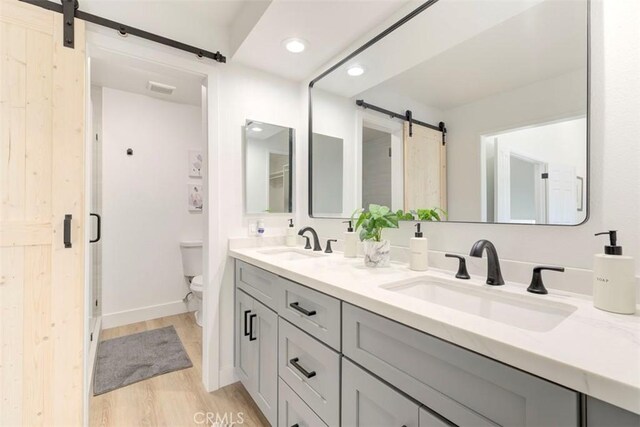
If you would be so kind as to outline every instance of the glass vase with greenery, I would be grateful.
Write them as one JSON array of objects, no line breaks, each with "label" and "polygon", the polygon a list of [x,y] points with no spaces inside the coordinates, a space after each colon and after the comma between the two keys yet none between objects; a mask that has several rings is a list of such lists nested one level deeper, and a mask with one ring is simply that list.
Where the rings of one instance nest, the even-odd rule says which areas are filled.
[{"label": "glass vase with greenery", "polygon": [[352,220],[358,215],[356,223],[355,230],[359,232],[359,236],[364,245],[365,259],[365,265],[372,267],[383,267],[388,265],[390,261],[390,241],[382,239],[382,231],[387,228],[398,228],[398,216],[388,207],[374,204],[370,204],[367,210],[357,209],[352,216]]}]

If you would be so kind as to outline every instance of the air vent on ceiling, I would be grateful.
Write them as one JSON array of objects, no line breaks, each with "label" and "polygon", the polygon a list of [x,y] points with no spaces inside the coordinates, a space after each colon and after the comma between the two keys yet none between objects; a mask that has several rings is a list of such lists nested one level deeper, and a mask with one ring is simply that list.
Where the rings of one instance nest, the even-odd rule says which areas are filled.
[{"label": "air vent on ceiling", "polygon": [[152,81],[148,81],[147,89],[153,92],[159,93],[167,95],[171,95],[174,91],[176,87],[156,82]]}]

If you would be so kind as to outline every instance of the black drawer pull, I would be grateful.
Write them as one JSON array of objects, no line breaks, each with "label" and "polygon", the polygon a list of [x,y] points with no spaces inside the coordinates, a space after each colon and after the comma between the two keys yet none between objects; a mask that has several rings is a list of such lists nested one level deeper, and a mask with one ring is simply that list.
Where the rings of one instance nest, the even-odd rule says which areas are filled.
[{"label": "black drawer pull", "polygon": [[244,313],[244,336],[246,336],[250,335],[250,331],[248,329],[248,318],[247,320],[248,314],[252,311],[250,310],[245,310]]},{"label": "black drawer pull", "polygon": [[299,427],[299,424],[297,423],[291,426],[292,427]]},{"label": "black drawer pull", "polygon": [[290,364],[296,368],[300,373],[308,379],[313,377],[316,376],[316,372],[314,371],[309,372],[300,365],[298,364],[299,358],[294,358],[290,360]]},{"label": "black drawer pull", "polygon": [[70,214],[66,214],[64,218],[63,237],[63,241],[65,249],[66,248],[72,248],[71,237],[71,227],[72,215]]},{"label": "black drawer pull", "polygon": [[249,333],[249,341],[253,341],[257,339],[258,338],[253,335],[254,331],[254,325],[253,321],[257,316],[257,314],[251,314],[249,317],[250,330]]},{"label": "black drawer pull", "polygon": [[303,314],[307,316],[312,316],[316,314],[316,311],[314,310],[309,311],[301,307],[300,307],[298,302],[292,302],[291,304],[290,302],[290,307]]}]

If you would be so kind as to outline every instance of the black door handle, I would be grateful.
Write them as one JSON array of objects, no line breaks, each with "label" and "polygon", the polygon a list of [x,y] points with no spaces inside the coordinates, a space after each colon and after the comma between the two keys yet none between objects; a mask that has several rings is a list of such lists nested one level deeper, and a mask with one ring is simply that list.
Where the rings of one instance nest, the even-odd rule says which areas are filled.
[{"label": "black door handle", "polygon": [[307,316],[312,316],[316,314],[316,311],[314,310],[309,311],[301,307],[300,307],[298,302],[292,302],[291,304],[290,302],[290,307],[303,314]]},{"label": "black door handle", "polygon": [[244,313],[244,336],[246,336],[250,335],[250,331],[248,329],[248,322],[247,317],[251,310],[245,310]]},{"label": "black door handle", "polygon": [[90,216],[92,216],[96,217],[97,221],[97,235],[95,239],[91,240],[90,239],[90,243],[94,243],[98,242],[101,238],[101,217],[99,214],[95,213],[90,213]]},{"label": "black door handle", "polygon": [[72,248],[71,237],[71,227],[72,215],[70,214],[66,214],[64,219],[63,240],[65,249],[66,248]]},{"label": "black door handle", "polygon": [[308,379],[313,377],[316,376],[316,372],[314,371],[309,372],[300,365],[298,364],[299,358],[294,358],[290,360],[290,364],[296,368],[300,373]]},{"label": "black door handle", "polygon": [[253,328],[254,325],[253,320],[254,319],[257,317],[257,314],[251,314],[249,317],[250,330],[249,333],[249,341],[253,341],[257,339],[257,337],[253,336],[254,329]]}]

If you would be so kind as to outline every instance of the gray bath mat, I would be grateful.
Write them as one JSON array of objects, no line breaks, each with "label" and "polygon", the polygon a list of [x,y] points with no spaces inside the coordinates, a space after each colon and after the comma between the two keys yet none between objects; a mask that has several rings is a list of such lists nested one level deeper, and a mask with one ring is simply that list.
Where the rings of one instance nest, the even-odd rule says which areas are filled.
[{"label": "gray bath mat", "polygon": [[192,367],[192,364],[173,326],[147,331],[100,342],[98,347],[93,389],[94,395],[99,395],[143,380],[174,371]]}]

